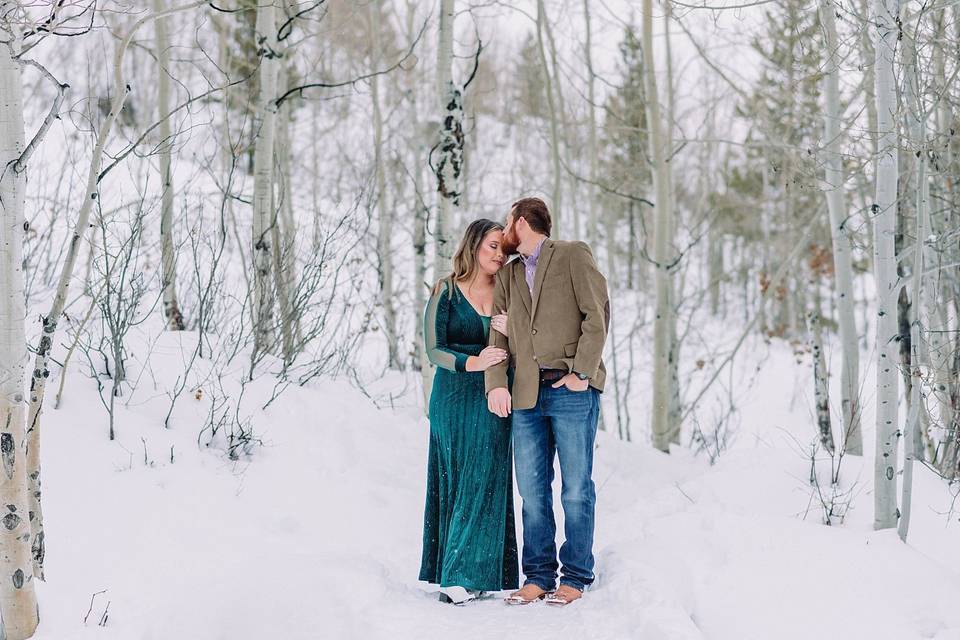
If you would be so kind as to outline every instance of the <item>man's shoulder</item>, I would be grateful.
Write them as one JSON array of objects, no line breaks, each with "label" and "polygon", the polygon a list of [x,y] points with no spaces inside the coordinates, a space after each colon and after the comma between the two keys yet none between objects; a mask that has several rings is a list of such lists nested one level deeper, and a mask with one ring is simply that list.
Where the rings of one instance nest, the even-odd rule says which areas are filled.
[{"label": "man's shoulder", "polygon": [[581,255],[585,253],[592,256],[592,251],[587,243],[577,240],[567,241],[561,240],[552,241],[552,246],[555,251],[565,254],[574,255]]}]

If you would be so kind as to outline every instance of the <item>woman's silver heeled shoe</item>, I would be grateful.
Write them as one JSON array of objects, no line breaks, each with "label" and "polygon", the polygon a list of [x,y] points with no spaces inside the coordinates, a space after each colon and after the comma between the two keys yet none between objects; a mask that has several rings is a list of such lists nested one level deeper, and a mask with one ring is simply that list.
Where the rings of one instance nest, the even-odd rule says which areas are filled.
[{"label": "woman's silver heeled shoe", "polygon": [[448,587],[441,587],[439,595],[439,600],[444,603],[459,605],[475,600],[480,592],[476,592],[470,591],[460,586],[450,586]]}]

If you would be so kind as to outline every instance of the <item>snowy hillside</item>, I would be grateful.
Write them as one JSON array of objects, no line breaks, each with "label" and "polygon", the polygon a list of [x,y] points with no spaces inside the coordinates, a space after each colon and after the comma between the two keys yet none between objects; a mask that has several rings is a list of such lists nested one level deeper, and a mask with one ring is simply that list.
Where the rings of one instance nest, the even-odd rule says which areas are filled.
[{"label": "snowy hillside", "polygon": [[[955,640],[960,637],[960,549],[955,523],[947,526],[951,495],[930,473],[918,473],[911,544],[902,545],[893,531],[871,531],[870,462],[848,458],[844,475],[854,487],[854,502],[843,526],[822,526],[819,502],[808,484],[809,462],[798,442],[808,441],[806,408],[778,415],[792,353],[775,347],[743,412],[743,431],[735,447],[714,466],[682,449],[668,457],[641,443],[624,443],[608,432],[598,434],[595,476],[598,488],[597,583],[581,602],[560,611],[546,605],[509,609],[497,597],[462,608],[438,603],[434,587],[417,582],[428,424],[415,407],[380,410],[347,382],[320,381],[306,388],[292,388],[254,420],[263,443],[249,460],[228,461],[222,451],[197,446],[197,432],[209,410],[209,394],[193,392],[179,403],[168,431],[161,426],[168,400],[159,391],[151,398],[134,396],[117,414],[117,442],[108,442],[94,382],[80,374],[69,379],[60,410],[50,410],[44,432],[45,495],[48,541],[47,582],[39,587],[44,606],[38,639],[115,638],[130,640],[169,638],[221,639],[536,638],[551,637],[738,640],[775,639]],[[268,399],[272,386],[263,378],[247,388],[247,399]],[[168,333],[156,348],[169,362],[176,360],[177,339]]]}]

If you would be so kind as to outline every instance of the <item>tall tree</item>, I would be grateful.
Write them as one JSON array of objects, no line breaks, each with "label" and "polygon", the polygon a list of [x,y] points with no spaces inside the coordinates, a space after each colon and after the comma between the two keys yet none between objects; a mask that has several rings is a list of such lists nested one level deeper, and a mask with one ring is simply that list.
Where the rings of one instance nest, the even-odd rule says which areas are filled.
[{"label": "tall tree", "polygon": [[670,356],[672,325],[675,321],[670,292],[671,287],[672,231],[674,224],[670,181],[669,154],[661,113],[653,50],[653,15],[652,0],[643,0],[643,27],[642,40],[645,63],[645,83],[653,174],[656,198],[654,214],[655,316],[654,320],[652,386],[652,407],[651,427],[653,446],[662,451],[669,452],[671,438],[678,425],[671,424]]},{"label": "tall tree", "polygon": [[895,237],[897,209],[898,153],[900,144],[897,120],[897,89],[895,71],[895,54],[900,37],[899,30],[900,0],[874,0],[875,42],[875,95],[879,137],[877,167],[875,179],[875,199],[870,212],[874,220],[874,262],[877,298],[876,350],[877,354],[876,429],[876,445],[874,471],[874,528],[879,529],[896,527],[898,517],[897,498],[898,386],[897,354],[899,331],[897,324],[897,298],[899,291],[896,268]]},{"label": "tall tree", "polygon": [[277,108],[276,103],[278,79],[280,63],[277,35],[277,8],[272,0],[258,3],[256,15],[256,39],[260,61],[258,98],[256,103],[255,132],[253,214],[252,237],[253,277],[252,303],[254,316],[255,353],[259,354],[274,349],[275,321],[274,317],[273,254],[273,228],[278,223],[274,203],[274,144]]},{"label": "tall tree", "polygon": [[589,179],[587,199],[587,239],[593,250],[596,251],[598,221],[597,216],[596,188],[598,165],[597,127],[595,77],[592,54],[592,39],[591,16],[589,0],[583,0],[584,20],[586,39],[584,47],[584,54],[588,83],[587,107],[588,113],[588,144],[589,166]]},{"label": "tall tree", "polygon": [[22,248],[25,221],[24,212],[26,176],[20,159],[25,150],[21,68],[13,56],[19,53],[18,26],[3,21],[0,26],[5,42],[0,43],[0,362],[3,368],[0,372],[0,462],[4,471],[0,475],[0,498],[4,504],[0,543],[0,636],[9,640],[20,640],[32,636],[39,622],[34,579],[34,565],[31,547],[31,522],[33,513],[28,506],[27,409],[25,398],[25,385],[28,356],[26,345],[24,283]]},{"label": "tall tree", "polygon": [[558,79],[551,77],[544,41],[544,32],[549,29],[543,0],[537,0],[537,44],[545,82],[545,90],[547,102],[550,128],[550,149],[553,171],[553,177],[551,195],[551,207],[554,231],[553,236],[558,238],[561,234],[561,221],[563,217],[562,192],[562,180],[560,154],[560,140],[558,118],[558,107],[554,93],[554,87]]},{"label": "tall tree", "polygon": [[[172,234],[174,206],[174,187],[172,171],[172,136],[170,115],[170,44],[168,30],[169,17],[155,20],[155,30],[157,66],[157,103],[160,141],[159,158],[161,185],[161,214],[160,221],[162,300],[166,325],[169,330],[184,330],[184,323],[178,300],[176,284],[176,257]],[[166,0],[153,0],[153,9],[157,14],[163,11]]]},{"label": "tall tree", "polygon": [[859,385],[859,341],[856,328],[853,285],[851,232],[846,223],[848,219],[844,193],[845,182],[841,152],[843,133],[841,128],[842,114],[839,85],[839,65],[840,55],[835,13],[837,9],[833,0],[821,0],[821,18],[826,38],[826,67],[824,75],[824,93],[825,187],[830,223],[836,284],[836,303],[843,358],[841,374],[841,402],[844,437],[841,444],[846,452],[862,456],[862,439],[860,425]]},{"label": "tall tree", "polygon": [[[373,75],[370,82],[373,117],[374,152],[376,195],[378,226],[377,237],[377,254],[379,262],[378,276],[381,302],[384,319],[384,331],[388,348],[388,366],[393,369],[401,368],[398,350],[397,320],[394,305],[393,274],[393,254],[391,243],[393,232],[393,208],[387,205],[387,196],[383,133],[383,117],[381,107],[380,84],[378,75]],[[379,0],[373,0],[369,6],[371,46],[371,67],[376,68],[382,56],[381,31],[381,8]]]},{"label": "tall tree", "polygon": [[439,280],[448,271],[455,247],[450,230],[452,210],[460,204],[460,180],[462,167],[464,138],[463,131],[463,104],[462,93],[454,83],[452,72],[455,0],[440,0],[440,13],[437,76],[437,93],[441,122],[436,171],[438,198],[435,237],[434,279]]}]

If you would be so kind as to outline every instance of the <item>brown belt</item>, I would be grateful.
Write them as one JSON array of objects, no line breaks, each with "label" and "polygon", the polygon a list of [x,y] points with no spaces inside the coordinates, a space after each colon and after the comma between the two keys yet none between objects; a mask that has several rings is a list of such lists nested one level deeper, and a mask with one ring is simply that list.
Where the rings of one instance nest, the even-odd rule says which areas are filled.
[{"label": "brown belt", "polygon": [[543,383],[554,382],[566,376],[568,372],[566,370],[558,369],[540,369],[540,382]]}]

